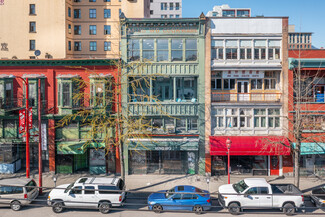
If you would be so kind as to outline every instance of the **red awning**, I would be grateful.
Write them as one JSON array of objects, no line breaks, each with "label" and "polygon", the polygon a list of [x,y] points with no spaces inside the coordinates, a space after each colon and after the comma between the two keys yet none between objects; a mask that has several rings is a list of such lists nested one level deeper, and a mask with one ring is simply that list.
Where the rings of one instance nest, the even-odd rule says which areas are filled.
[{"label": "red awning", "polygon": [[282,136],[210,136],[210,144],[211,148],[210,151],[211,155],[227,155],[226,141],[228,137],[231,141],[230,155],[286,155],[290,155],[290,147],[289,149],[290,144],[287,138]]}]

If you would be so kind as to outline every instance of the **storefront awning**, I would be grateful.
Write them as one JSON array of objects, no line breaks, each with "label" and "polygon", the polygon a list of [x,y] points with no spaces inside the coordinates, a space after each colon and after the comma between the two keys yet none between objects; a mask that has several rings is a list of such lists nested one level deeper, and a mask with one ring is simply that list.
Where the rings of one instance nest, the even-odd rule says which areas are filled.
[{"label": "storefront awning", "polygon": [[61,143],[56,143],[57,149],[57,154],[84,154],[84,153],[87,149],[88,148],[105,148],[105,143],[93,143],[85,144],[85,142],[59,142]]},{"label": "storefront awning", "polygon": [[210,151],[211,155],[227,155],[226,141],[228,137],[231,141],[230,155],[239,155],[243,156],[243,155],[247,156],[252,155],[290,155],[290,147],[289,149],[290,144],[288,140],[284,137],[280,136],[224,136],[211,136],[210,139],[210,144],[211,148]]},{"label": "storefront awning", "polygon": [[146,141],[130,141],[128,144],[128,149],[131,150],[147,150],[168,151],[178,151],[176,150],[183,151],[198,151],[199,146],[198,141],[185,140],[173,141],[163,141],[150,140]]},{"label": "storefront awning", "polygon": [[[325,154],[325,143],[301,143],[301,155],[316,154]],[[293,145],[295,146],[295,142]]]}]

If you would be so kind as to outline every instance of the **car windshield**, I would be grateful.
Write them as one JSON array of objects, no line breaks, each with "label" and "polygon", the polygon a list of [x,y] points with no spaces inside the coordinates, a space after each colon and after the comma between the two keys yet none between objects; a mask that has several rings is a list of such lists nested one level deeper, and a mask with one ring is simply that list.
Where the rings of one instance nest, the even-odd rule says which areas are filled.
[{"label": "car windshield", "polygon": [[168,189],[165,195],[166,197],[167,198],[174,195],[175,189],[176,188],[173,188],[169,190]]},{"label": "car windshield", "polygon": [[64,193],[67,193],[74,185],[74,183],[72,183],[65,189]]},{"label": "car windshield", "polygon": [[233,184],[233,187],[237,193],[241,193],[246,189],[248,188],[247,184],[243,181],[245,180],[240,180],[242,181],[237,182],[239,183]]}]

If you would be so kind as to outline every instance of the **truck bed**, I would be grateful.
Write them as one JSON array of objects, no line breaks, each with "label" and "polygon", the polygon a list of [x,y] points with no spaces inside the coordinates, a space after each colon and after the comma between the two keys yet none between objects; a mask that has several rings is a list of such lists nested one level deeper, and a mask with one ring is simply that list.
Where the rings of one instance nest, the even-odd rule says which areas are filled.
[{"label": "truck bed", "polygon": [[295,185],[291,184],[271,184],[271,186],[273,194],[284,194],[297,195],[301,195],[302,193]]}]

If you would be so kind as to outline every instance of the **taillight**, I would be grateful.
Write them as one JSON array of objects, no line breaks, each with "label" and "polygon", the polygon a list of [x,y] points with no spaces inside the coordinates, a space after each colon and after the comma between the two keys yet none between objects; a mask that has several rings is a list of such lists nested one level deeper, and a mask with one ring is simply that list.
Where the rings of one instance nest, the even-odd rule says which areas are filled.
[{"label": "taillight", "polygon": [[24,194],[24,199],[27,199],[27,194]]},{"label": "taillight", "polygon": [[305,196],[301,195],[302,199],[302,202],[304,202],[304,197]]},{"label": "taillight", "polygon": [[119,202],[123,201],[122,200],[122,196],[119,197]]},{"label": "taillight", "polygon": [[208,199],[207,202],[210,203],[211,203],[210,199]]}]

